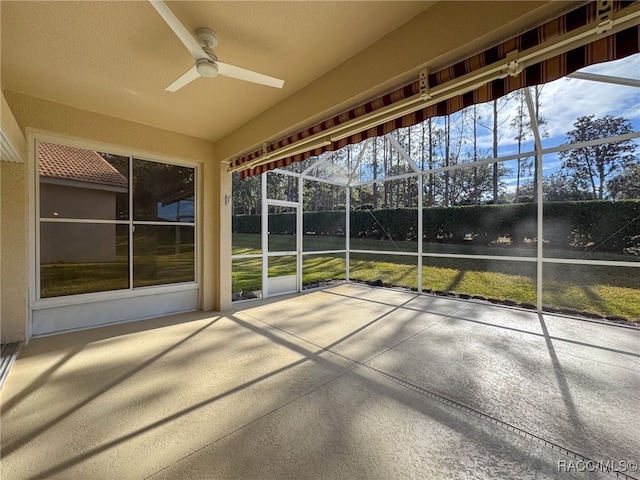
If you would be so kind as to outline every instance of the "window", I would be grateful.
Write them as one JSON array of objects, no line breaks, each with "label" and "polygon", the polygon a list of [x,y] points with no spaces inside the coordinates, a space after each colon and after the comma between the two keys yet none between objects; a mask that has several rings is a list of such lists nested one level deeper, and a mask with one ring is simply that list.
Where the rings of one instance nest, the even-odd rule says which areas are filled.
[{"label": "window", "polygon": [[195,281],[195,168],[146,160],[45,142],[38,142],[39,193],[39,298],[46,298]]}]

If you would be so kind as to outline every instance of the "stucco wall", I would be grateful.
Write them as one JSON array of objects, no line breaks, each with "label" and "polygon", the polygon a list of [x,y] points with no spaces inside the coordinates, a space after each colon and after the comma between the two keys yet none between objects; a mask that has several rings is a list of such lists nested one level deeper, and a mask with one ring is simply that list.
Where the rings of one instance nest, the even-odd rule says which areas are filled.
[{"label": "stucco wall", "polygon": [[[27,282],[26,233],[26,194],[25,163],[7,162],[0,158],[0,334],[2,343],[24,340],[26,335]],[[5,99],[4,95],[0,95],[0,125],[5,136],[11,143],[20,160],[24,161],[26,150],[24,137]]]},{"label": "stucco wall", "polygon": [[28,285],[27,276],[27,225],[25,220],[27,216],[26,199],[26,163],[0,162],[0,243],[0,326],[2,343],[21,341],[26,338],[27,300]]},{"label": "stucco wall", "polygon": [[[203,196],[200,207],[200,219],[206,219],[201,230],[200,244],[202,248],[201,283],[201,308],[205,310],[230,307],[230,293],[228,300],[221,297],[221,278],[231,278],[231,272],[221,270],[221,265],[227,265],[220,258],[230,256],[230,244],[222,245],[219,238],[231,237],[224,230],[230,230],[230,222],[221,222],[221,206],[217,200],[220,189],[220,163],[215,161],[215,148],[212,142],[122,120],[6,90],[4,96],[17,122],[28,141],[32,133],[46,133],[69,139],[81,140],[134,151],[140,154],[159,155],[166,158],[177,158],[198,162],[201,166]],[[26,179],[23,167],[20,182],[15,183],[16,173],[12,171],[5,182],[3,165],[2,191],[3,207],[3,238],[7,229],[22,230],[29,223],[26,206],[4,221],[5,198],[15,194],[16,188],[24,188]],[[27,258],[27,251],[21,251],[16,255],[21,261]],[[27,161],[30,171],[34,171],[32,156],[28,156]],[[20,298],[26,298],[26,291],[21,291]],[[35,208],[31,200],[28,209]],[[20,282],[26,288],[28,282]],[[3,294],[3,309],[6,301]]]}]

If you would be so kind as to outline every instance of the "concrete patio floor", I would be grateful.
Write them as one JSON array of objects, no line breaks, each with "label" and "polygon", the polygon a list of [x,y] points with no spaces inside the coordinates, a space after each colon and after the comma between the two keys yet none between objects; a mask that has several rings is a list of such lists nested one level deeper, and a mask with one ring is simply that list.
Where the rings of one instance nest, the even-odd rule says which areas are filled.
[{"label": "concrete patio floor", "polygon": [[346,478],[511,479],[616,478],[588,460],[626,469],[618,478],[640,478],[632,463],[640,461],[640,329],[598,323],[466,301],[356,285],[343,285],[322,291],[236,305],[235,310],[216,315],[198,312],[32,340],[21,352],[1,392],[2,479],[259,479]]}]

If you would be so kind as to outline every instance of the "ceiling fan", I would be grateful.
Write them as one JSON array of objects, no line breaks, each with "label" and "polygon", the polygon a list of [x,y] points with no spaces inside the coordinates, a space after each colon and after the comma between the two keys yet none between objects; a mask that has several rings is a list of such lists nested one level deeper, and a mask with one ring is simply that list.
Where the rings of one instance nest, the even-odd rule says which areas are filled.
[{"label": "ceiling fan", "polygon": [[284,81],[276,78],[218,61],[213,49],[218,45],[218,37],[213,30],[206,28],[201,28],[196,31],[197,41],[162,0],[148,0],[151,4],[190,52],[195,62],[191,68],[164,90],[174,92],[185,86],[200,77],[212,78],[220,75],[277,88],[282,88]]}]

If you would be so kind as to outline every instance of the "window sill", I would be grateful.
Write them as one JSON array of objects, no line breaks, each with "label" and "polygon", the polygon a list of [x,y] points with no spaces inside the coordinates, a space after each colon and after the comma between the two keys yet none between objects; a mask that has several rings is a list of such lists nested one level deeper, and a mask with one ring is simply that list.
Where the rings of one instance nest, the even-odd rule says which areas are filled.
[{"label": "window sill", "polygon": [[32,306],[33,310],[43,309],[60,306],[88,304],[100,301],[123,299],[173,292],[191,290],[195,290],[199,288],[199,284],[195,281],[186,283],[140,287],[133,289],[126,289],[114,291],[90,293],[48,298],[44,299],[36,300]]}]

